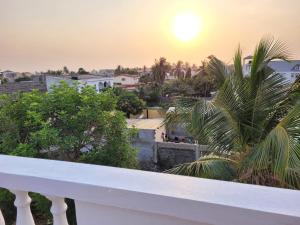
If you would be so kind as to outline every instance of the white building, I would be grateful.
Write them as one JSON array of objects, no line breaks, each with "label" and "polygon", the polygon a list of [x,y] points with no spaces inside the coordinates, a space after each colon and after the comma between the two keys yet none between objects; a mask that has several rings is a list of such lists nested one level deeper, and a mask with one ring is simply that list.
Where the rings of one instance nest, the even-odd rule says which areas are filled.
[{"label": "white building", "polygon": [[19,73],[13,71],[7,70],[6,71],[0,72],[0,75],[2,79],[7,79],[8,82],[14,82],[15,79],[19,77],[18,76]]},{"label": "white building", "polygon": [[98,92],[105,88],[109,87],[113,87],[114,84],[113,77],[106,77],[91,75],[81,75],[75,74],[77,75],[60,76],[50,75],[46,75],[46,80],[47,90],[50,91],[52,86],[55,85],[59,85],[61,81],[65,81],[66,82],[70,85],[74,85],[75,82],[78,82],[79,88],[79,92],[85,85],[94,86],[97,92]]},{"label": "white building", "polygon": [[[293,83],[300,75],[300,60],[293,60],[289,62],[284,61],[280,60],[275,60],[277,61],[272,61],[267,65],[272,68],[275,72],[280,74],[286,78],[288,82]],[[250,73],[252,60],[252,56],[248,56],[244,58],[244,74],[249,75]]]},{"label": "white building", "polygon": [[129,90],[136,90],[138,88],[139,84],[139,76],[137,75],[121,74],[114,77],[114,82],[115,86],[116,86]]}]

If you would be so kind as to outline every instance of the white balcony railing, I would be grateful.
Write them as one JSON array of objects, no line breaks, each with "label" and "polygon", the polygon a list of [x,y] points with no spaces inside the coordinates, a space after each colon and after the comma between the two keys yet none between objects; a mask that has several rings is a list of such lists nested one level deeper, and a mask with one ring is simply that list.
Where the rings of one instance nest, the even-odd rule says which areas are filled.
[{"label": "white balcony railing", "polygon": [[[300,192],[298,191],[210,180],[132,170],[48,160],[6,156],[0,156],[0,187],[10,189],[16,196],[15,205],[17,209],[17,225],[34,225],[30,207],[31,200],[28,195],[28,191],[40,193],[48,197],[52,202],[51,212],[54,218],[54,225],[67,225],[65,197],[75,199],[77,221],[79,225],[300,225]],[[0,213],[0,225],[5,224]]]}]

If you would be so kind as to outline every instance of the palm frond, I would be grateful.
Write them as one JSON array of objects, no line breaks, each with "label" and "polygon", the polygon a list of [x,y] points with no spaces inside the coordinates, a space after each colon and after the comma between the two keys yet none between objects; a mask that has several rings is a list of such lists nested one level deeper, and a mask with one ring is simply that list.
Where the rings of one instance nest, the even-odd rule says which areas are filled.
[{"label": "palm frond", "polygon": [[166,171],[164,172],[168,173],[182,175],[199,177],[212,179],[229,180],[233,180],[236,176],[236,162],[230,159],[214,155],[210,155],[203,157],[196,161],[195,162],[182,164],[176,167]]},{"label": "palm frond", "polygon": [[216,79],[217,87],[221,87],[224,82],[226,78],[229,74],[229,70],[225,63],[220,60],[217,58],[211,55],[209,63],[207,65],[207,70],[208,74],[209,74],[215,77]]},{"label": "palm frond", "polygon": [[262,142],[253,147],[253,151],[252,151],[247,159],[243,163],[243,168],[251,168],[258,173],[260,171],[269,170],[276,179],[280,181],[282,186],[290,187],[299,188],[300,180],[300,143],[299,145],[300,137],[300,105],[292,109],[275,128],[273,128]]},{"label": "palm frond", "polygon": [[268,67],[268,63],[273,60],[289,60],[289,51],[288,51],[285,43],[278,40],[274,40],[274,38],[263,38],[259,43],[256,48],[254,53],[253,60],[251,66],[251,73],[250,77],[252,85],[253,90],[255,90],[255,88],[259,86],[260,82],[265,79],[274,72],[273,70]]},{"label": "palm frond", "polygon": [[237,78],[242,79],[244,75],[243,74],[242,57],[242,51],[240,47],[241,46],[239,46],[236,52],[233,60],[234,62],[234,74]]}]

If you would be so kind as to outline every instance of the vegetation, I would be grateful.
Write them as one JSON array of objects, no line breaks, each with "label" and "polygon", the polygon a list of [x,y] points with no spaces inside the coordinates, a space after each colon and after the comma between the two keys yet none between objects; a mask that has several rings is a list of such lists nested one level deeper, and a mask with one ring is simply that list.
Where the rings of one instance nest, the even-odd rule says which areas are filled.
[{"label": "vegetation", "polygon": [[153,79],[155,85],[162,85],[164,82],[168,71],[169,72],[171,68],[171,66],[167,61],[165,58],[161,57],[160,59],[155,61],[155,64],[151,67]]},{"label": "vegetation", "polygon": [[77,73],[81,75],[85,75],[90,73],[83,68],[79,68]]},{"label": "vegetation", "polygon": [[123,68],[120,64],[115,70],[115,75],[125,74],[136,75],[138,74],[138,72],[137,68]]},{"label": "vegetation", "polygon": [[15,82],[30,81],[32,80],[32,78],[28,76],[24,76],[22,77],[17,78],[16,77]]},{"label": "vegetation", "polygon": [[186,72],[180,68],[181,73],[176,72],[177,68],[182,66],[178,66],[181,62],[180,60],[175,68],[175,73],[174,73],[177,78],[176,80],[168,81],[170,82],[165,82],[162,88],[163,94],[165,96],[172,97],[181,96],[190,97],[194,96],[203,97],[210,97],[211,93],[216,90],[216,80],[213,74],[208,73],[208,67],[207,69],[208,62],[203,61],[199,71],[195,76],[191,77],[191,69],[188,65]]},{"label": "vegetation", "polygon": [[117,109],[126,113],[127,118],[130,118],[130,114],[135,115],[136,115],[140,114],[143,110],[145,105],[144,103],[135,93],[124,90],[120,88],[114,88],[113,90],[114,94],[118,97],[117,104]]},{"label": "vegetation", "polygon": [[[37,157],[105,165],[129,168],[137,168],[136,151],[131,146],[130,139],[133,134],[131,130],[127,129],[127,124],[123,112],[117,111],[117,99],[112,91],[108,90],[102,93],[97,93],[93,87],[87,86],[79,93],[76,86],[70,87],[66,83],[62,83],[58,86],[54,86],[51,92],[47,93],[41,93],[37,91],[10,96],[8,95],[0,95],[0,153],[5,154],[29,157]],[[11,224],[15,217],[15,210],[13,204],[13,196],[8,191],[0,190],[0,206],[4,211],[6,218],[10,218],[7,224]],[[33,211],[36,218],[42,216],[46,219],[49,219],[48,200],[36,194],[31,194],[33,201]]]},{"label": "vegetation", "polygon": [[170,173],[224,180],[232,180],[248,183],[300,189],[300,120],[299,83],[290,87],[282,76],[274,72],[267,64],[273,59],[288,60],[289,55],[283,43],[269,39],[262,39],[255,49],[249,77],[243,74],[242,63],[242,54],[239,48],[235,54],[233,66],[228,66],[213,56],[208,66],[208,72],[214,74],[219,89],[215,98],[211,102],[200,99],[178,101],[175,113],[169,115],[166,122],[182,122],[186,124],[190,132],[200,143],[208,144],[213,153],[192,163],[180,165],[168,171]]}]

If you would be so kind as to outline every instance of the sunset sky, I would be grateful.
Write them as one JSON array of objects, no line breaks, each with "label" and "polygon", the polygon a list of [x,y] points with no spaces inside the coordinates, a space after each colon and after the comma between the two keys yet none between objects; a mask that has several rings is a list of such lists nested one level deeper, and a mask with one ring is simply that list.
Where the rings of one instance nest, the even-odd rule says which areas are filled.
[{"label": "sunset sky", "polygon": [[[229,63],[239,42],[246,55],[250,54],[258,41],[262,36],[269,34],[286,42],[294,57],[300,59],[300,0],[294,0],[137,0],[0,0],[0,70],[9,69],[19,71],[38,71],[50,69],[60,69],[64,66],[74,70],[81,66],[87,69],[115,68],[119,64],[123,66],[150,66],[157,57],[164,56],[169,61],[174,62],[180,59],[187,62],[198,64],[206,57],[213,54]],[[177,38],[172,29],[176,16],[183,13],[191,13],[198,16],[201,23],[201,30],[194,39],[185,42]]]}]

